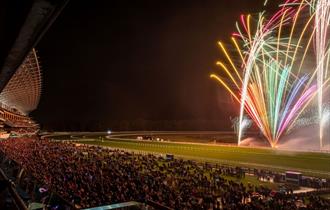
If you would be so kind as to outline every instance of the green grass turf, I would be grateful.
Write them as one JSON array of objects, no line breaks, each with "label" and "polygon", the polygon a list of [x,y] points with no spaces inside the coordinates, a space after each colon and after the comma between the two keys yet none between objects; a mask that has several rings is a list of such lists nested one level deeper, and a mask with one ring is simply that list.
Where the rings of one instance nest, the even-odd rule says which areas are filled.
[{"label": "green grass turf", "polygon": [[167,140],[175,142],[183,142],[202,143],[211,143],[215,141],[213,140],[217,140],[217,142],[226,143],[234,143],[237,141],[233,135],[221,135],[221,137],[216,136],[217,138],[216,137],[215,139],[215,135],[157,135],[157,137]]},{"label": "green grass turf", "polygon": [[287,170],[294,170],[301,171],[308,175],[317,175],[321,177],[330,177],[330,154],[321,153],[281,151],[277,150],[257,148],[246,148],[231,146],[205,145],[161,142],[136,141],[119,139],[106,140],[102,141],[96,140],[85,141],[81,141],[81,143],[98,145],[135,150],[162,153],[170,153],[176,155],[185,156],[197,160],[215,162],[219,162],[238,165],[246,165],[255,167],[268,168],[274,170],[284,171]]}]

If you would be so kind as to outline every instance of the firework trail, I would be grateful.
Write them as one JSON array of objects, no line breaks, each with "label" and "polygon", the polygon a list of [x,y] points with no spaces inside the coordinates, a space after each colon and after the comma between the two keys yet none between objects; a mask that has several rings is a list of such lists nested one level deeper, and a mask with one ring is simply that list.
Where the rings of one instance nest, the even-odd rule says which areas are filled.
[{"label": "firework trail", "polygon": [[[327,71],[329,64],[329,46],[327,33],[329,22],[329,8],[318,9],[318,5],[329,6],[329,0],[322,0],[314,2],[291,0],[284,3],[274,15],[267,19],[264,12],[260,13],[254,26],[251,15],[241,16],[241,24],[236,24],[237,30],[231,39],[236,51],[240,58],[238,63],[234,61],[223,43],[218,43],[227,61],[217,63],[224,71],[225,77],[217,74],[211,74],[211,78],[216,79],[233,97],[240,105],[240,110],[238,136],[238,144],[240,144],[244,128],[244,113],[247,113],[263,134],[272,147],[276,146],[282,135],[293,127],[300,115],[309,104],[317,93],[322,108],[322,92],[328,86]],[[306,66],[305,62],[310,50],[312,41],[321,39],[324,41],[315,45],[316,55],[316,67],[309,68],[309,74],[305,73]],[[306,14],[309,9],[313,11],[306,19]],[[314,81],[317,74],[317,82]]]},{"label": "firework trail", "polygon": [[[314,10],[315,14],[315,30],[316,30],[314,39],[315,45],[315,51],[318,71],[317,72],[317,81],[318,87],[321,87],[323,85],[324,81],[327,77],[329,65],[329,35],[330,13],[330,0],[319,0],[317,1],[312,1],[311,5]],[[319,88],[318,96],[318,104],[320,124],[320,147],[323,148],[323,136],[324,120],[322,120],[324,114],[325,116],[326,114],[322,108],[323,106],[323,97],[324,93],[323,88]]]}]

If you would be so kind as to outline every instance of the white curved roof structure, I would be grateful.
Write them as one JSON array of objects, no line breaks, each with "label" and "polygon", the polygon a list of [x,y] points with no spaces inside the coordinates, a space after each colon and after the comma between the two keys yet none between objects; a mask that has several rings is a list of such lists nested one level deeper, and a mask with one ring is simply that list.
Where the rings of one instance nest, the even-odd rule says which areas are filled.
[{"label": "white curved roof structure", "polygon": [[0,94],[0,102],[2,107],[6,109],[18,111],[20,114],[25,115],[37,108],[39,101],[41,93],[41,72],[36,52],[34,48],[27,56],[24,61],[17,70],[13,76],[7,84],[4,89]]}]

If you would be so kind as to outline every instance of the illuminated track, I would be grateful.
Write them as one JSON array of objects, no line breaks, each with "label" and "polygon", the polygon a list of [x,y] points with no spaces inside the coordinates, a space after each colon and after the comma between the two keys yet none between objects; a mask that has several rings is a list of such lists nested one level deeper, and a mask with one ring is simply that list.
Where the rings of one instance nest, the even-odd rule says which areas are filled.
[{"label": "illuminated track", "polygon": [[291,170],[300,171],[309,175],[314,175],[322,177],[330,177],[330,154],[314,152],[304,152],[277,150],[269,148],[260,148],[240,147],[233,145],[227,145],[179,142],[161,142],[140,140],[136,140],[136,136],[143,135],[166,135],[180,136],[181,135],[195,135],[224,134],[221,132],[115,132],[109,136],[105,133],[64,133],[47,136],[54,138],[73,141],[84,144],[105,146],[137,152],[144,153],[163,154],[170,153],[182,158],[226,164],[270,169],[280,171]]}]

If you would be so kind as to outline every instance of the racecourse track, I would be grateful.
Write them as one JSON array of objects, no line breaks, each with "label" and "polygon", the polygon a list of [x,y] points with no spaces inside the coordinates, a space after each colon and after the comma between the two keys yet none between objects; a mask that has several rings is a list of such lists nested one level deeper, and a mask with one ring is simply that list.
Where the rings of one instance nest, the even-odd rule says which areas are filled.
[{"label": "racecourse track", "polygon": [[[240,147],[235,144],[234,136],[233,132],[204,131],[186,131],[182,132],[164,131],[140,131],[136,132],[111,132],[111,134],[104,132],[76,132],[44,133],[42,138],[46,137],[54,140],[69,141],[91,145],[98,145],[138,152],[158,154],[164,154],[171,153],[178,157],[196,160],[226,164],[268,169],[280,171],[284,171],[291,170],[303,172],[304,174],[322,177],[330,177],[330,154],[328,153],[311,151],[307,152],[283,150],[274,149],[262,147]],[[137,136],[151,136],[155,139],[163,139],[163,141],[137,140]],[[221,142],[222,137],[227,138],[226,143]],[[231,144],[227,141],[232,138]],[[212,139],[218,139],[215,141]]]}]

